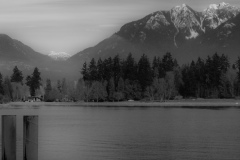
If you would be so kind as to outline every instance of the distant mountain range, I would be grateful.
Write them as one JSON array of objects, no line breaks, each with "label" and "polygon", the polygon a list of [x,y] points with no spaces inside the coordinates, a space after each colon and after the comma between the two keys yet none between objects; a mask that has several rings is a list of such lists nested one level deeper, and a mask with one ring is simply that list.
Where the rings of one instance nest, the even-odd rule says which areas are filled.
[{"label": "distant mountain range", "polygon": [[19,69],[22,70],[25,76],[30,74],[32,73],[34,68],[38,67],[42,73],[42,77],[44,81],[46,78],[50,78],[54,80],[60,79],[64,77],[69,77],[70,80],[76,79],[80,77],[80,73],[72,69],[71,65],[65,65],[69,63],[62,61],[57,61],[55,60],[59,60],[59,56],[62,60],[68,55],[62,53],[58,54],[53,53],[48,56],[37,52],[35,51],[31,48],[21,42],[17,40],[13,39],[7,35],[3,34],[0,34],[0,71],[3,75],[7,75],[10,76],[14,67],[14,66],[18,66]]},{"label": "distant mountain range", "polygon": [[59,61],[66,61],[69,57],[70,59],[71,55],[65,52],[58,52],[52,51],[47,55],[50,57],[54,60]]},{"label": "distant mountain range", "polygon": [[150,59],[154,56],[161,56],[167,52],[171,52],[176,59],[181,63],[186,63],[200,56],[203,58],[216,52],[220,54],[224,53],[230,57],[232,61],[239,55],[240,57],[240,44],[239,46],[240,38],[240,9],[224,2],[217,5],[216,4],[212,4],[202,12],[194,11],[192,8],[185,4],[174,7],[169,11],[157,11],[139,20],[128,23],[122,26],[121,29],[110,37],[104,40],[95,46],[84,50],[71,57],[68,61],[77,62],[81,65],[84,61],[88,61],[94,57],[96,58],[100,57],[105,58],[118,54],[122,57],[124,57],[131,52],[138,59],[144,52]]},{"label": "distant mountain range", "polygon": [[43,72],[44,78],[53,78],[58,79],[62,77],[67,77],[75,80],[80,77],[80,71],[82,66],[85,61],[89,62],[93,58],[97,59],[100,57],[104,59],[118,54],[121,58],[125,58],[130,52],[137,60],[144,52],[150,59],[154,56],[162,56],[167,52],[171,52],[173,56],[177,59],[180,64],[187,63],[200,57],[204,58],[217,52],[220,54],[224,53],[229,56],[231,62],[234,62],[240,54],[240,9],[224,2],[217,5],[212,4],[202,12],[195,11],[187,5],[177,6],[168,11],[157,11],[139,20],[128,23],[122,26],[119,31],[95,46],[86,49],[72,56],[63,52],[52,52],[48,55],[44,55],[35,51],[21,42],[13,39],[6,35],[0,33],[0,72],[8,74],[12,72],[12,68],[17,65],[27,74],[31,73],[36,65]]}]

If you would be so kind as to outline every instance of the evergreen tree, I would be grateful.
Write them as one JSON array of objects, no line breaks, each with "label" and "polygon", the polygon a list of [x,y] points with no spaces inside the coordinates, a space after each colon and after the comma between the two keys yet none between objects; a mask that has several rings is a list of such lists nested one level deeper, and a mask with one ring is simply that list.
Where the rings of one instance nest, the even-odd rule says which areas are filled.
[{"label": "evergreen tree", "polygon": [[109,58],[104,60],[103,63],[103,68],[104,72],[103,73],[103,78],[104,80],[109,81],[112,76],[113,78],[113,61],[111,57],[109,57]]},{"label": "evergreen tree", "polygon": [[127,57],[126,61],[123,62],[123,74],[124,76],[123,75],[124,80],[128,79],[132,81],[137,80],[137,73],[138,67],[131,53],[129,53],[129,55]]},{"label": "evergreen tree", "polygon": [[3,95],[4,95],[3,82],[3,78],[1,72],[0,75],[0,94]]},{"label": "evergreen tree", "polygon": [[159,65],[158,60],[156,56],[154,56],[152,64],[152,69],[154,70],[156,67],[158,70]]},{"label": "evergreen tree", "polygon": [[97,72],[97,68],[96,63],[94,58],[92,58],[91,62],[90,60],[89,69],[89,80],[92,81],[96,81],[98,77],[96,76],[98,75]]},{"label": "evergreen tree", "polygon": [[122,77],[120,77],[118,83],[117,88],[117,92],[114,93],[114,98],[119,101],[124,99],[124,81]]},{"label": "evergreen tree", "polygon": [[159,76],[159,65],[160,67],[159,59],[157,59],[156,55],[153,60],[152,66],[153,76],[151,77],[158,78]]},{"label": "evergreen tree", "polygon": [[101,59],[100,57],[97,63],[97,79],[98,81],[102,81],[104,77],[104,70],[103,63]]},{"label": "evergreen tree", "polygon": [[109,80],[108,85],[108,98],[110,101],[114,101],[114,95],[115,89],[114,78],[113,77]]},{"label": "evergreen tree", "polygon": [[11,82],[13,82],[22,83],[23,77],[22,73],[17,67],[16,65],[13,70],[13,73],[11,77]]},{"label": "evergreen tree", "polygon": [[163,57],[162,59],[162,63],[165,73],[171,71],[173,71],[174,66],[176,62],[174,64],[174,61],[172,57],[171,53],[167,52]]},{"label": "evergreen tree", "polygon": [[84,82],[85,81],[89,80],[89,75],[88,71],[87,64],[88,63],[84,62],[81,72],[81,73],[83,77]]},{"label": "evergreen tree", "polygon": [[146,55],[144,54],[143,54],[138,63],[138,80],[140,83],[142,92],[144,93],[147,86],[150,86],[152,82],[152,72],[151,68],[150,63]]},{"label": "evergreen tree", "polygon": [[18,100],[19,100],[20,90],[20,88],[22,88],[19,84],[19,83],[22,84],[22,82],[23,78],[22,73],[17,67],[16,65],[13,70],[13,74],[11,76],[11,82],[15,83],[14,84],[13,86],[12,84],[13,90],[15,90],[16,97],[14,97]]},{"label": "evergreen tree", "polygon": [[164,78],[166,74],[165,68],[163,63],[161,61],[159,62],[158,73],[158,78]]},{"label": "evergreen tree", "polygon": [[205,65],[204,61],[200,58],[199,57],[196,63],[195,70],[196,86],[196,96],[198,97],[205,98],[204,90],[206,89],[206,80],[205,69]]},{"label": "evergreen tree", "polygon": [[27,76],[26,81],[26,85],[29,86],[30,90],[30,92],[31,96],[35,96],[35,94],[36,90],[40,88],[41,83],[41,79],[40,74],[41,74],[38,69],[37,66],[34,70],[32,75],[31,76]]},{"label": "evergreen tree", "polygon": [[113,75],[115,86],[116,87],[118,83],[118,81],[121,76],[121,71],[120,60],[119,55],[116,55],[113,59]]}]

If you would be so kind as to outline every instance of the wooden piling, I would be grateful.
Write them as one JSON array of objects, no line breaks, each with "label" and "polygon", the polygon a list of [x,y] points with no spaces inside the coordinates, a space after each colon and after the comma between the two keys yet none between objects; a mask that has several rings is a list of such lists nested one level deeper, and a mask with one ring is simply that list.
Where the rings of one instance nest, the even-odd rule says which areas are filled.
[{"label": "wooden piling", "polygon": [[38,116],[24,116],[23,119],[23,154],[23,159],[26,160],[38,160]]},{"label": "wooden piling", "polygon": [[14,115],[2,115],[2,160],[16,160],[16,116]]}]

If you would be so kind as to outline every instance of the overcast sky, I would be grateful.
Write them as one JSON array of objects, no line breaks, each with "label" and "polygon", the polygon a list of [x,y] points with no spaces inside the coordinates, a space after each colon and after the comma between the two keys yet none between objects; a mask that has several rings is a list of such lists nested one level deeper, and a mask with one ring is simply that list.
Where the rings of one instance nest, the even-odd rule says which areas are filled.
[{"label": "overcast sky", "polygon": [[[109,37],[120,29],[120,27],[126,23],[139,19],[153,12],[160,10],[169,10],[173,7],[185,3],[197,11],[202,11],[210,5],[208,4],[219,4],[224,0],[141,0],[0,0],[0,33],[7,34],[13,38],[21,41],[35,50],[45,54],[51,51],[62,52],[66,52],[70,54],[74,54],[84,49],[95,45],[102,40]],[[232,5],[240,7],[239,0],[225,0],[224,2],[229,3]]]}]

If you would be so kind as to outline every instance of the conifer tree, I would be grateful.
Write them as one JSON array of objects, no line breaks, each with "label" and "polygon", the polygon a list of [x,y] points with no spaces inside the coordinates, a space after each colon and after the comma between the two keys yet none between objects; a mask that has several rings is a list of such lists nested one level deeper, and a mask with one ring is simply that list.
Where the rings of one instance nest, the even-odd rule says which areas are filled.
[{"label": "conifer tree", "polygon": [[27,76],[26,80],[27,81],[26,84],[28,87],[29,85],[30,91],[31,96],[35,96],[35,91],[40,88],[41,83],[41,79],[40,74],[41,74],[38,69],[37,66],[34,70],[32,75],[31,76]]},{"label": "conifer tree", "polygon": [[163,66],[165,72],[172,71],[173,71],[174,65],[174,61],[170,52],[168,52],[163,56],[162,60]]},{"label": "conifer tree", "polygon": [[111,57],[109,57],[109,58],[104,60],[103,63],[103,68],[104,72],[103,73],[103,78],[104,80],[109,81],[112,76],[113,78],[113,61]]},{"label": "conifer tree", "polygon": [[104,72],[103,63],[101,59],[100,57],[97,63],[97,79],[98,81],[102,81],[104,77],[102,76],[104,76]]},{"label": "conifer tree", "polygon": [[145,92],[146,87],[151,85],[152,81],[152,72],[151,68],[150,63],[146,55],[144,54],[143,54],[138,63],[138,81],[139,81],[141,86],[142,92]]},{"label": "conifer tree", "polygon": [[16,65],[13,70],[13,73],[11,77],[11,82],[13,82],[22,83],[23,77],[22,73],[18,68]]},{"label": "conifer tree", "polygon": [[90,60],[89,69],[89,77],[90,81],[96,81],[98,77],[97,76],[97,69],[96,62],[94,58],[92,58],[91,62]]},{"label": "conifer tree", "polygon": [[123,75],[124,80],[128,79],[132,81],[135,80],[137,80],[137,70],[138,68],[136,63],[130,52],[129,55],[127,57],[125,63],[124,61],[123,71],[124,77]]},{"label": "conifer tree", "polygon": [[116,55],[113,59],[113,75],[115,86],[117,86],[118,82],[119,79],[121,75],[121,71],[120,60],[119,55]]},{"label": "conifer tree", "polygon": [[89,79],[89,75],[88,71],[87,64],[88,63],[84,62],[81,72],[82,76],[83,76],[83,80],[86,81]]},{"label": "conifer tree", "polygon": [[0,75],[0,94],[3,95],[4,95],[3,82],[3,78],[1,72]]},{"label": "conifer tree", "polygon": [[113,77],[109,80],[108,85],[108,97],[110,101],[114,101],[114,95],[115,89],[114,78]]}]

